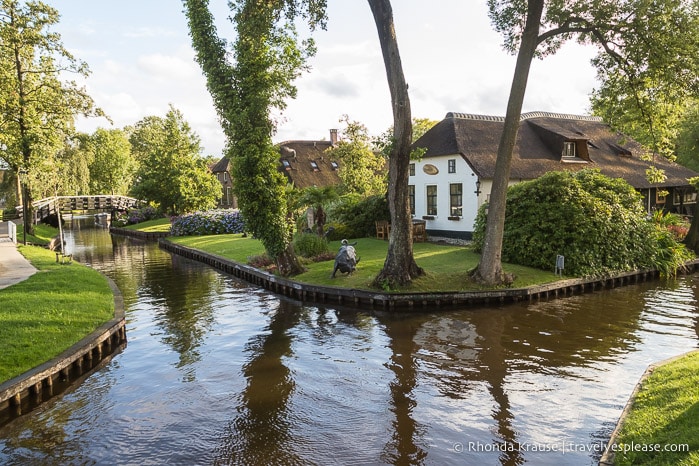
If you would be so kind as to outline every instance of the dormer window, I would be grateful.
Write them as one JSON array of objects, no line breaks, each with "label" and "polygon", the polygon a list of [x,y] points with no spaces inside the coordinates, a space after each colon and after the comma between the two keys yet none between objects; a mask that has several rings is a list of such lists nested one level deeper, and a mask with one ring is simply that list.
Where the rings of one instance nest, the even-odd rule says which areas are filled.
[{"label": "dormer window", "polygon": [[287,160],[282,160],[282,163],[285,170],[291,170],[291,165],[289,161]]},{"label": "dormer window", "polygon": [[564,143],[562,157],[564,159],[573,159],[577,157],[576,144],[575,142],[571,141],[565,141]]},{"label": "dormer window", "polygon": [[333,161],[331,161],[331,166],[333,170],[338,170],[339,168],[339,166],[337,162]]},{"label": "dormer window", "polygon": [[318,162],[312,161],[310,163],[313,170],[314,171],[319,171],[319,167],[317,163]]}]

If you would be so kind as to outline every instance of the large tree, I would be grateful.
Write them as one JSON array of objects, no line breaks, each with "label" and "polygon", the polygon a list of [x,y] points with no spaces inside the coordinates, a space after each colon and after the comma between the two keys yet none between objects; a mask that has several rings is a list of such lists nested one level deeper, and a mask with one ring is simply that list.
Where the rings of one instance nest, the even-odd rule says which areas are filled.
[{"label": "large tree", "polygon": [[387,256],[382,269],[374,280],[374,286],[393,287],[410,284],[412,279],[424,273],[414,260],[411,227],[412,220],[408,195],[409,169],[412,138],[412,119],[408,89],[403,70],[398,46],[390,0],[368,0],[376,24],[390,91],[393,114],[393,143],[389,158],[389,172],[388,195],[390,214],[392,227],[390,235]]},{"label": "large tree", "polygon": [[200,139],[185,120],[181,112],[171,107],[164,118],[155,116],[146,117],[136,124],[130,138],[133,153],[140,162],[136,175],[136,182],[130,192],[135,197],[155,203],[164,213],[178,214],[213,208],[220,194],[220,183],[210,171],[201,155]]},{"label": "large tree", "polygon": [[231,165],[235,193],[248,229],[261,240],[268,254],[274,259],[281,275],[292,275],[302,270],[291,245],[293,226],[285,197],[286,180],[278,170],[278,152],[271,141],[277,127],[271,111],[284,109],[286,99],[295,97],[296,91],[293,82],[306,67],[306,58],[315,51],[312,42],[306,41],[301,44],[293,22],[301,16],[312,28],[325,25],[325,0],[280,0],[269,2],[254,0],[233,0],[229,2],[237,34],[231,51],[224,40],[219,38],[207,0],[183,0],[193,44],[200,65],[207,79],[207,86],[212,96],[228,141],[227,152]]},{"label": "large tree", "polygon": [[593,2],[578,0],[488,0],[490,15],[496,29],[504,35],[506,49],[518,53],[504,126],[499,145],[493,185],[491,192],[484,247],[481,260],[473,275],[475,279],[493,285],[509,281],[502,269],[501,255],[509,170],[516,139],[531,61],[535,56],[553,53],[568,39],[575,38],[581,43],[597,45],[601,53],[594,62],[600,70],[613,64],[624,72],[613,74],[633,83],[640,94],[650,82],[641,78],[646,70],[654,69],[653,77],[661,81],[674,79],[692,72],[691,62],[696,59],[696,47],[684,47],[678,36],[688,33],[681,28],[690,24],[694,29],[689,34],[696,35],[696,4],[682,0],[597,0]]},{"label": "large tree", "polygon": [[90,186],[91,194],[126,194],[133,182],[138,163],[131,152],[131,145],[127,134],[124,130],[98,128],[89,138],[88,145],[92,155],[92,162],[90,166]]},{"label": "large tree", "polygon": [[344,115],[340,121],[345,124],[345,128],[342,132],[343,136],[337,143],[326,151],[329,155],[338,159],[342,167],[338,172],[341,182],[340,190],[343,194],[352,193],[366,196],[386,193],[386,183],[384,174],[385,166],[385,160],[382,154],[378,154],[373,151],[367,127],[359,122],[350,120],[349,116]]},{"label": "large tree", "polygon": [[[29,175],[25,180],[40,179],[39,174],[31,173],[39,168],[41,160],[54,155],[62,146],[66,136],[73,131],[74,116],[78,114],[89,115],[97,113],[94,108],[92,99],[74,82],[62,81],[66,75],[88,76],[89,72],[87,65],[77,59],[65,49],[58,34],[50,29],[59,22],[59,14],[57,10],[39,1],[0,0],[0,94],[4,95],[0,101],[0,144],[4,150],[0,154],[16,174],[24,173]],[[32,228],[29,212],[32,196],[29,186],[24,182],[23,206],[25,231],[30,232]]]},{"label": "large tree", "polygon": [[126,194],[133,183],[134,177],[138,164],[131,151],[131,146],[128,135],[124,130],[97,128],[87,141],[88,149],[93,157],[90,166],[90,188],[91,194]]}]

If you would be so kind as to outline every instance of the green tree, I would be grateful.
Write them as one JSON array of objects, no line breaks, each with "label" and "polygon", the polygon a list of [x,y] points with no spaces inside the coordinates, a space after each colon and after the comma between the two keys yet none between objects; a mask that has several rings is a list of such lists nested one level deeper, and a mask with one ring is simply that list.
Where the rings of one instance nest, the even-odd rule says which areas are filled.
[{"label": "green tree", "polygon": [[140,162],[131,194],[135,197],[155,203],[164,213],[177,214],[209,209],[215,206],[220,193],[220,184],[210,171],[201,155],[200,140],[184,119],[182,113],[171,106],[165,117],[149,116],[136,123],[130,138],[132,152]]},{"label": "green tree", "polygon": [[62,172],[65,179],[62,188],[61,195],[69,195],[90,194],[90,166],[94,159],[94,155],[89,149],[89,135],[84,133],[78,133],[67,139],[59,156],[63,163],[64,168]]},{"label": "green tree", "polygon": [[260,2],[253,0],[238,0],[229,2],[237,32],[231,55],[226,42],[218,36],[207,0],[183,0],[193,44],[228,141],[227,154],[230,161],[235,192],[248,229],[262,241],[267,252],[275,261],[281,275],[292,275],[303,270],[293,249],[292,238],[293,224],[285,194],[286,180],[277,168],[278,154],[271,140],[277,126],[271,114],[274,109],[284,110],[286,99],[295,97],[296,91],[293,82],[306,67],[306,58],[315,52],[312,41],[300,42],[293,22],[300,17],[307,21],[312,29],[325,24],[325,0],[283,0],[272,2]]},{"label": "green tree", "polygon": [[324,226],[326,222],[326,215],[325,210],[327,205],[338,199],[338,194],[333,186],[318,187],[314,186],[310,186],[301,191],[300,195],[297,201],[298,205],[302,207],[309,207],[313,209],[313,216],[318,236],[324,236]]},{"label": "green tree", "polygon": [[677,154],[677,161],[683,165],[699,172],[699,99],[694,99],[686,106],[685,111],[680,121],[676,146]]},{"label": "green tree", "polygon": [[[29,179],[39,179],[38,174],[34,174],[41,160],[53,155],[61,149],[66,136],[73,132],[74,116],[78,114],[89,115],[102,114],[93,107],[93,100],[74,82],[61,81],[68,74],[86,76],[90,73],[87,65],[77,59],[63,47],[60,35],[50,29],[59,22],[59,14],[57,10],[39,1],[0,0],[0,93],[3,97],[0,101],[0,143],[5,149],[2,156],[15,173],[29,173]],[[32,198],[31,188],[25,183],[22,199],[25,231],[30,233],[32,229],[29,212]]]},{"label": "green tree", "polygon": [[[623,76],[636,89],[635,96],[652,90],[656,83],[674,79],[679,75],[692,74],[696,57],[696,3],[682,0],[599,0],[592,2],[579,0],[488,0],[489,14],[496,29],[505,36],[505,49],[518,54],[505,119],[503,132],[500,139],[492,188],[482,258],[473,275],[474,279],[492,285],[506,282],[501,259],[507,188],[511,163],[531,62],[535,56],[543,56],[554,53],[567,39],[576,38],[579,42],[598,46],[601,52],[594,62],[601,76]],[[604,68],[612,66],[620,72],[605,73]],[[686,35],[688,46],[683,45],[680,36]],[[677,26],[690,26],[693,30],[687,31]]]},{"label": "green tree", "polygon": [[131,146],[128,135],[121,129],[107,129],[99,128],[89,137],[89,144],[93,160],[90,166],[90,190],[92,194],[126,194],[133,182],[135,172],[137,168],[137,163],[131,152]]},{"label": "green tree", "polygon": [[327,155],[339,159],[342,169],[337,171],[342,183],[340,187],[341,192],[357,194],[365,196],[385,193],[387,188],[385,172],[386,160],[380,153],[375,153],[372,149],[371,141],[366,126],[356,121],[350,120],[349,116],[344,115],[340,121],[345,125],[343,136],[336,145],[326,150]]}]

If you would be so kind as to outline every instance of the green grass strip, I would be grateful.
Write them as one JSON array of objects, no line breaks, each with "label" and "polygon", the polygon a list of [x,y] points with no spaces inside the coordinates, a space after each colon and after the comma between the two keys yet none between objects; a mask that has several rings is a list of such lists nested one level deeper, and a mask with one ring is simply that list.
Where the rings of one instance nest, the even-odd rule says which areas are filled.
[{"label": "green grass strip", "polygon": [[160,218],[139,223],[125,226],[124,229],[130,230],[134,230],[146,232],[169,232],[171,224],[169,218]]},{"label": "green grass strip", "polygon": [[[634,398],[628,415],[624,421],[617,440],[615,465],[699,465],[699,388],[699,352],[695,352],[657,368],[645,380]],[[688,451],[670,451],[681,449],[680,445],[688,445]]]},{"label": "green grass strip", "polygon": [[[51,239],[55,237],[59,234],[59,229],[43,224],[34,225],[34,235],[29,234],[25,236],[28,244],[41,245],[48,245]],[[24,243],[24,231],[23,224],[17,224],[17,243]]]},{"label": "green grass strip", "polygon": [[19,250],[39,271],[25,281],[0,290],[0,370],[0,383],[5,381],[49,360],[79,341],[102,324],[114,318],[114,301],[111,289],[105,277],[93,269],[75,262],[64,265],[56,263],[54,252],[35,246],[19,246]]},{"label": "green grass strip", "polygon": [[[467,247],[438,244],[425,242],[413,244],[415,261],[426,271],[425,276],[417,278],[408,288],[387,291],[412,292],[447,292],[480,290],[484,289],[468,279],[468,272],[477,266],[480,256]],[[308,270],[304,273],[293,277],[295,281],[318,285],[370,290],[371,282],[383,267],[389,242],[370,238],[361,238],[355,247],[361,260],[352,276],[337,274],[335,279],[330,278],[334,261],[310,262],[305,264]],[[264,249],[260,241],[238,234],[224,235],[177,237],[169,238],[172,242],[221,256],[240,263],[247,263],[249,257],[264,254]],[[517,275],[513,287],[523,287],[556,281],[558,277],[553,273],[511,264],[503,264],[506,271]],[[330,242],[330,251],[337,251],[341,245],[339,241]]]}]

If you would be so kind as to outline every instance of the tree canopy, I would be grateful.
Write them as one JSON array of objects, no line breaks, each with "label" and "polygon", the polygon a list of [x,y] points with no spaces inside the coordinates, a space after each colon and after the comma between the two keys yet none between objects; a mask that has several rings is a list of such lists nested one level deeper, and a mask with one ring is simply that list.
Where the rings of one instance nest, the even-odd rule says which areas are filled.
[{"label": "tree canopy", "polygon": [[210,171],[201,155],[200,139],[192,130],[180,111],[171,107],[165,117],[151,116],[144,118],[136,124],[130,138],[133,153],[139,161],[139,167],[136,176],[136,181],[130,192],[135,197],[155,203],[164,213],[178,214],[213,208],[220,195],[221,185]]},{"label": "tree canopy", "polygon": [[86,144],[92,160],[89,166],[90,174],[90,191],[94,194],[126,194],[133,183],[135,172],[137,168],[137,163],[131,152],[131,145],[128,136],[124,130],[98,128],[89,138]]},{"label": "tree canopy", "polygon": [[[15,173],[22,171],[29,173],[28,180],[41,178],[40,174],[31,172],[39,169],[42,160],[53,156],[62,148],[65,138],[73,132],[74,117],[79,114],[88,115],[101,114],[83,88],[78,86],[74,81],[63,81],[66,75],[88,76],[89,72],[87,64],[75,58],[62,44],[60,35],[50,29],[59,22],[59,12],[41,1],[0,0],[0,143],[4,149],[0,154]],[[23,206],[26,213],[30,206],[31,190],[24,184]],[[29,215],[24,215],[26,231],[30,232],[32,227],[29,221]]]},{"label": "tree canopy", "polygon": [[350,120],[349,116],[345,115],[340,121],[345,124],[345,128],[342,132],[343,136],[336,145],[326,150],[329,155],[340,160],[342,168],[338,173],[342,183],[339,190],[343,193],[351,193],[365,196],[385,193],[387,188],[385,175],[386,159],[380,154],[375,153],[372,149],[371,139],[365,126],[359,122]]}]

